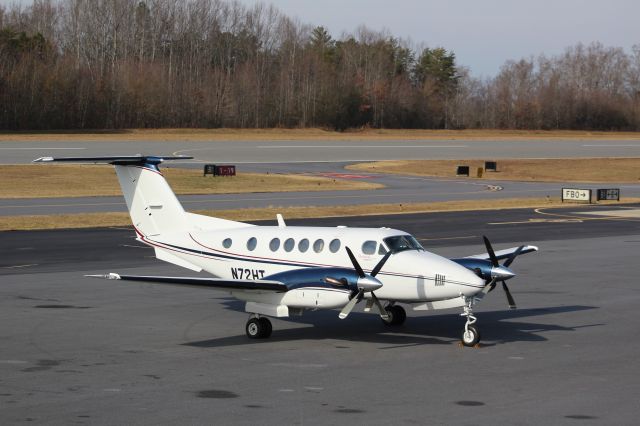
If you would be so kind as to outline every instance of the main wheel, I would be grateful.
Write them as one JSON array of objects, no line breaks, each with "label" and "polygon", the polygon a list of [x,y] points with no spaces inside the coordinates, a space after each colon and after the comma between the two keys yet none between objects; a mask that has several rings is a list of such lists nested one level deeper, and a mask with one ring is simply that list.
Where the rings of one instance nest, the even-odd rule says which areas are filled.
[{"label": "main wheel", "polygon": [[391,305],[393,306],[388,306],[384,309],[389,317],[387,320],[382,319],[383,323],[390,326],[395,326],[402,325],[406,319],[406,312],[402,306],[396,305]]},{"label": "main wheel", "polygon": [[268,318],[266,317],[260,317],[259,321],[261,322],[264,328],[263,331],[263,335],[262,333],[261,338],[269,338],[272,332],[272,324]]},{"label": "main wheel", "polygon": [[246,333],[249,338],[255,339],[266,338],[270,336],[272,331],[272,327],[271,322],[267,319],[269,318],[262,317],[258,318],[253,318],[249,319],[246,325]]},{"label": "main wheel", "polygon": [[480,339],[480,333],[478,328],[474,325],[470,325],[463,331],[461,340],[463,345],[468,347],[472,347],[479,343]]}]

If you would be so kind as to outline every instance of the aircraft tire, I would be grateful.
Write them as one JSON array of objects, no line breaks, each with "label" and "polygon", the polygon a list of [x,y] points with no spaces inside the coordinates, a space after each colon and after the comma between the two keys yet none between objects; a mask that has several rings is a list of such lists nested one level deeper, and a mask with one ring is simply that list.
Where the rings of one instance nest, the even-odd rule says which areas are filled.
[{"label": "aircraft tire", "polygon": [[473,325],[468,325],[468,332],[463,330],[461,341],[463,345],[468,347],[472,347],[479,343],[481,336],[478,328]]},{"label": "aircraft tire", "polygon": [[265,330],[265,325],[263,321],[260,320],[263,318],[250,318],[247,322],[245,329],[247,336],[252,339],[258,339],[263,337]]},{"label": "aircraft tire", "polygon": [[401,325],[405,322],[406,318],[406,312],[402,306],[396,305],[391,306],[387,306],[385,309],[389,316],[389,320],[382,320],[385,325],[393,326],[397,326]]},{"label": "aircraft tire", "polygon": [[262,323],[263,327],[263,332],[260,338],[268,338],[271,336],[272,332],[272,324],[270,320],[266,317],[260,317],[259,320]]}]

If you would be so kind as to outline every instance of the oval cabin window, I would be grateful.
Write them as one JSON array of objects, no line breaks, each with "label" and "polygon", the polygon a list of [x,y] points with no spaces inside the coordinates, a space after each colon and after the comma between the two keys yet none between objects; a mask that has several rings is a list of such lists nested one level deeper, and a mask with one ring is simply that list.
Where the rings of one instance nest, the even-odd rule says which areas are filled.
[{"label": "oval cabin window", "polygon": [[377,245],[376,241],[367,241],[363,243],[362,248],[362,252],[365,254],[370,255],[375,254],[377,246]]},{"label": "oval cabin window", "polygon": [[305,239],[300,240],[300,241],[298,244],[298,250],[303,253],[307,251],[309,247],[309,240],[305,238]]},{"label": "oval cabin window", "polygon": [[320,253],[323,250],[324,246],[324,240],[320,239],[318,239],[314,242],[313,247],[313,248],[316,253]]},{"label": "oval cabin window", "polygon": [[255,237],[251,237],[247,242],[247,248],[250,252],[251,251],[255,250],[257,244],[257,240]]},{"label": "oval cabin window", "polygon": [[280,242],[279,238],[273,238],[270,242],[269,246],[271,251],[275,252],[276,251],[278,250],[280,246]]},{"label": "oval cabin window", "polygon": [[335,239],[331,241],[329,245],[329,248],[332,253],[337,253],[341,246],[341,243],[339,239]]},{"label": "oval cabin window", "polygon": [[291,252],[293,249],[295,245],[295,243],[293,239],[291,238],[289,238],[284,242],[283,246],[285,251],[287,252]]}]

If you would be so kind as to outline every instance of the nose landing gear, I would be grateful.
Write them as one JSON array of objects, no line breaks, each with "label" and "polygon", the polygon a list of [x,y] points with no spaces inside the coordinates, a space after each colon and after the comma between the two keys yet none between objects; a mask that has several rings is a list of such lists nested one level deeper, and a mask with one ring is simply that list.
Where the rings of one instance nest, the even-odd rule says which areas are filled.
[{"label": "nose landing gear", "polygon": [[477,321],[477,319],[473,314],[473,306],[476,301],[474,297],[469,297],[463,296],[465,301],[464,310],[461,316],[465,316],[467,318],[461,340],[462,345],[469,347],[474,347],[479,343],[481,336],[478,327],[474,325]]}]

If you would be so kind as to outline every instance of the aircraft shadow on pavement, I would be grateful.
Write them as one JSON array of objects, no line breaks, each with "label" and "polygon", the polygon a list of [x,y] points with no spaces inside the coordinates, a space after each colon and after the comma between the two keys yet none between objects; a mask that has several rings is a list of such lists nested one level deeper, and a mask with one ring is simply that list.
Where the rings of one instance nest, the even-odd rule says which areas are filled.
[{"label": "aircraft shadow on pavement", "polygon": [[[458,344],[464,321],[459,314],[427,315],[407,318],[405,325],[397,327],[384,326],[374,313],[352,312],[346,320],[338,320],[338,310],[323,310],[312,312],[306,312],[303,316],[280,320],[274,320],[274,331],[269,339],[248,339],[245,334],[182,343],[187,346],[209,348],[309,340],[328,340],[370,343],[385,345],[384,349],[424,345],[443,344]],[[598,308],[594,306],[573,305],[542,308],[490,311],[476,313],[483,338],[482,346],[489,346],[518,341],[547,341],[542,333],[550,331],[574,331],[580,328],[599,326],[604,324],[587,324],[568,326],[528,321],[513,321],[520,318],[528,318],[553,314],[577,312]],[[227,310],[243,311],[244,303],[236,300],[227,300],[222,303]],[[312,327],[300,327],[288,328],[282,327],[285,322],[308,325]]]}]

